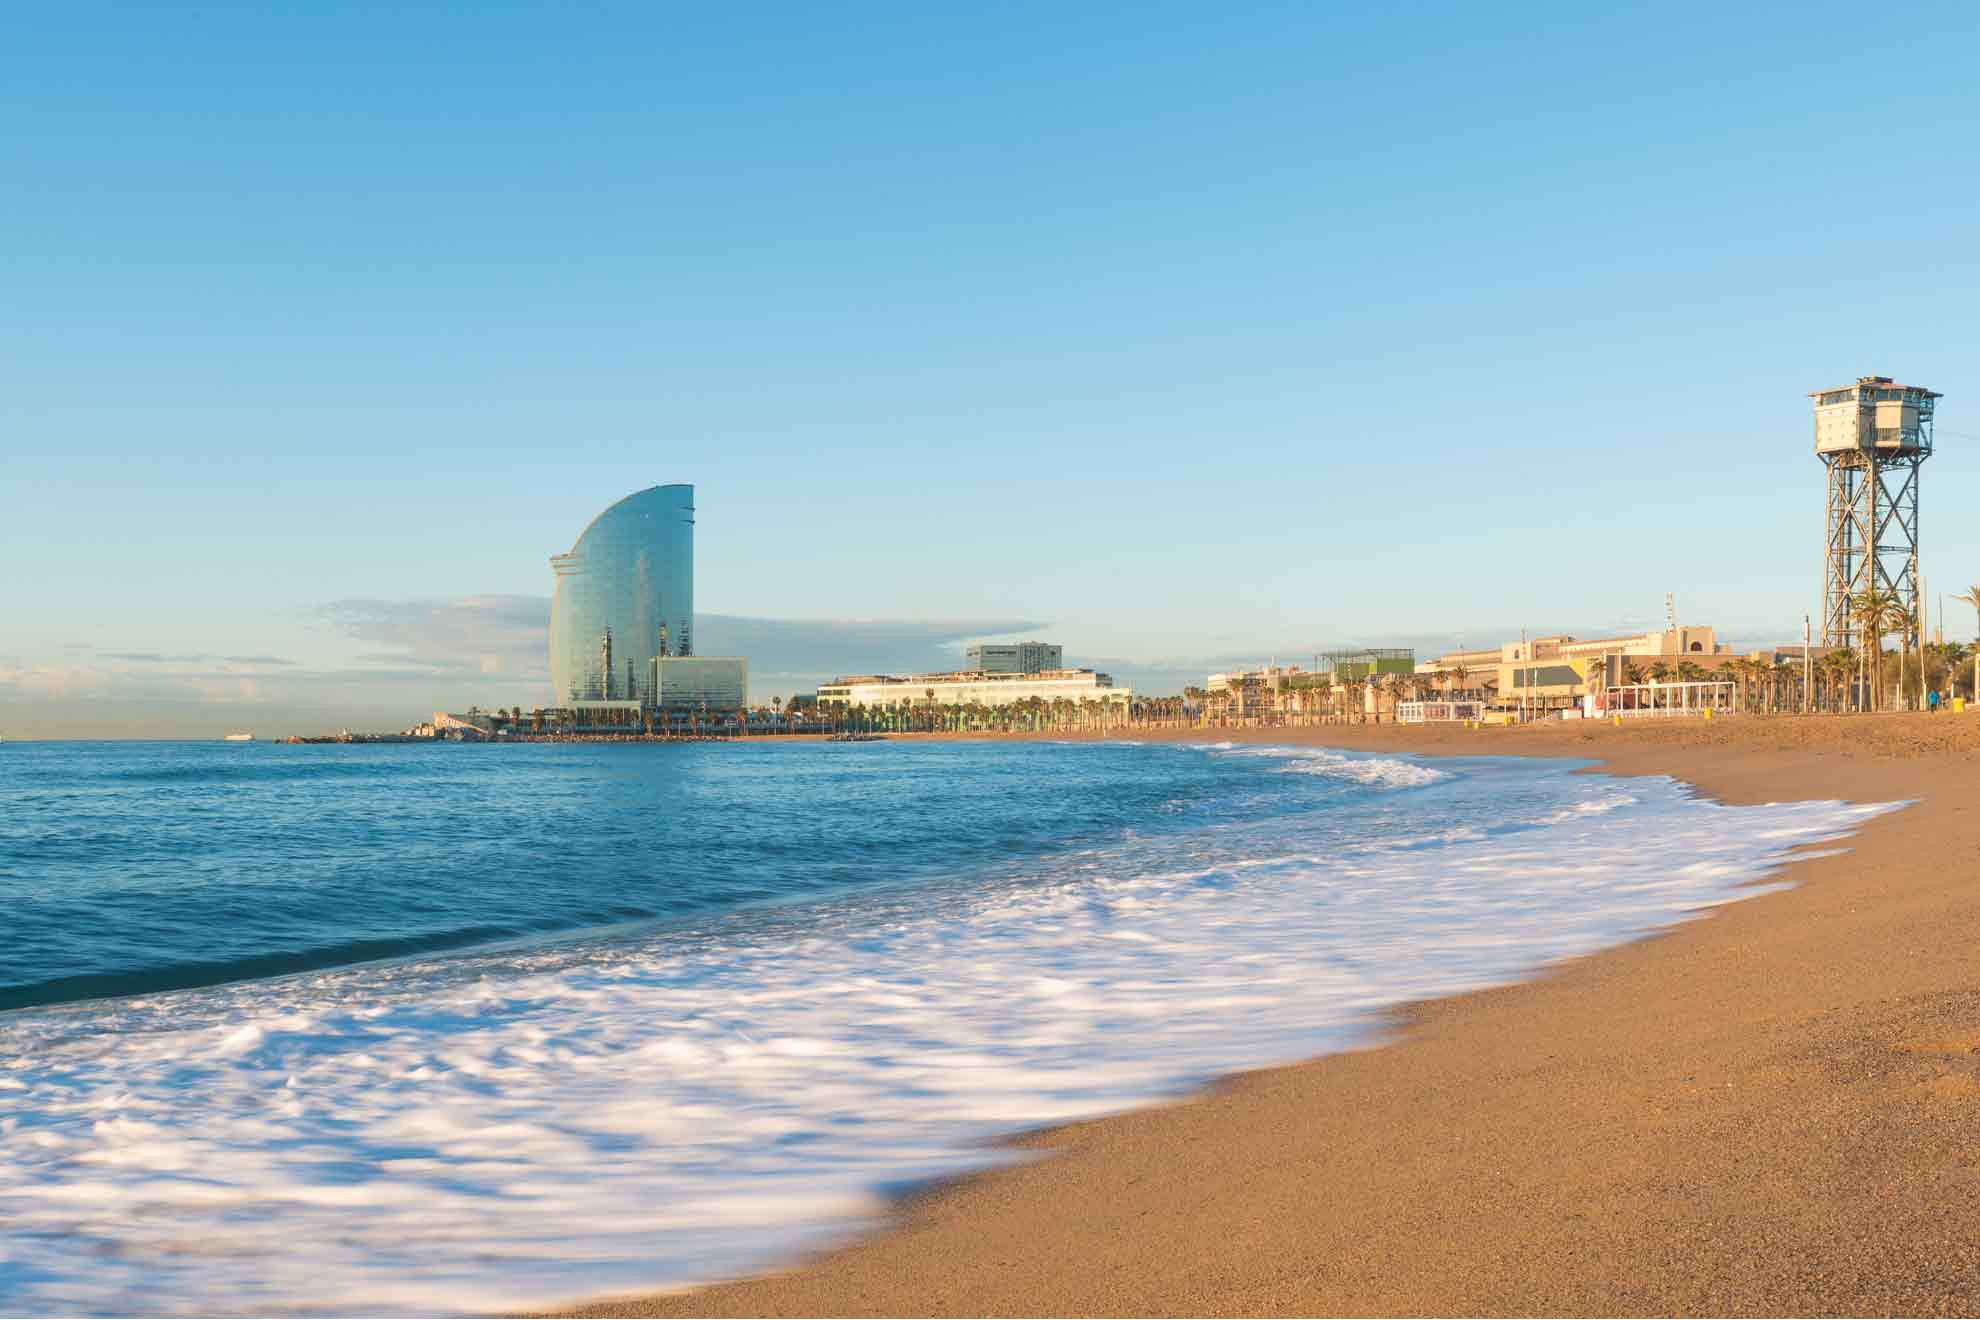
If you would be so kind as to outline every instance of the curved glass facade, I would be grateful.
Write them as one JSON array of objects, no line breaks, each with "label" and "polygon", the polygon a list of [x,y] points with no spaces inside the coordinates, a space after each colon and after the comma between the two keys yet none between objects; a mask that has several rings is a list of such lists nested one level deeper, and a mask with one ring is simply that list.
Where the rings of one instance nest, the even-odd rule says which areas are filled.
[{"label": "curved glass facade", "polygon": [[550,558],[557,579],[550,620],[550,660],[555,702],[562,707],[583,701],[638,701],[652,705],[655,656],[692,654],[694,487],[682,484],[652,487],[621,499],[596,517],[577,540],[570,552]]}]

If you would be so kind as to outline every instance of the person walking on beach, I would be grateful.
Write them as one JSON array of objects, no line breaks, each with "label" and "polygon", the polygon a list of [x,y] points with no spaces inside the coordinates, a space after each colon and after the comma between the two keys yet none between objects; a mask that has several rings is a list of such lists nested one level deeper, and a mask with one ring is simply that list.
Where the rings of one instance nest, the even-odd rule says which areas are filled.
[{"label": "person walking on beach", "polygon": [[1936,714],[1940,706],[1940,693],[1936,690],[1931,690],[1928,694],[1928,713]]}]

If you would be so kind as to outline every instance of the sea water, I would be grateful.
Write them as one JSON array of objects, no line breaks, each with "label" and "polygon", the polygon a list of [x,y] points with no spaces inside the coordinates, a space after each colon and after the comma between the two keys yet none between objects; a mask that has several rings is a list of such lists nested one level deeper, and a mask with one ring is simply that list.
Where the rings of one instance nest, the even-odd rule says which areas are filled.
[{"label": "sea water", "polygon": [[359,746],[5,744],[0,766],[0,1312],[495,1311],[705,1281],[775,1264],[873,1225],[893,1195],[926,1180],[1015,1158],[998,1136],[1180,1093],[1220,1074],[1371,1042],[1385,1006],[1510,980],[1754,893],[1795,847],[1838,837],[1882,807],[1825,802],[1720,807],[1668,780],[1576,775],[1574,762],[1503,758],[1428,761],[1287,746],[886,744]]}]

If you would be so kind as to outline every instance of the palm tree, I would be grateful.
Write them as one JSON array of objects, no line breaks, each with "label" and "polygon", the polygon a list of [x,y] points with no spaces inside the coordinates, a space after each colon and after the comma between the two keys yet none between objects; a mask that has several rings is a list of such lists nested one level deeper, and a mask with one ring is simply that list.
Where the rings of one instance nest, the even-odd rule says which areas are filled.
[{"label": "palm tree", "polygon": [[[1688,660],[1679,660],[1671,671],[1676,682],[1682,684],[1696,683],[1703,679],[1704,671],[1699,665]],[[1687,693],[1681,700],[1681,705],[1689,706],[1692,694]]]},{"label": "palm tree", "polygon": [[1764,660],[1743,657],[1727,663],[1721,670],[1720,677],[1729,676],[1740,687],[1739,708],[1755,713],[1766,713],[1771,707],[1771,666]]},{"label": "palm tree", "polygon": [[[1394,718],[1398,707],[1405,698],[1409,681],[1403,674],[1391,673],[1383,677],[1379,684],[1382,695],[1386,695],[1390,700],[1392,720]],[[1379,722],[1379,706],[1377,718]]]},{"label": "palm tree", "polygon": [[1841,713],[1843,706],[1843,693],[1849,690],[1849,683],[1857,664],[1856,656],[1850,648],[1838,648],[1822,658],[1821,663],[1828,679],[1830,713]]},{"label": "palm tree", "polygon": [[[1948,694],[1952,695],[1961,682],[1961,670],[1970,649],[1959,643],[1947,643],[1935,649],[1939,662],[1939,672]],[[1980,646],[1972,649],[1976,658],[1980,658]]]},{"label": "palm tree", "polygon": [[1760,704],[1754,700],[1754,684],[1759,677],[1760,663],[1748,658],[1739,658],[1728,663],[1725,668],[1737,685],[1740,709],[1752,713]]},{"label": "palm tree", "polygon": [[1607,670],[1606,655],[1589,658],[1583,662],[1581,673],[1581,685],[1585,693],[1590,696],[1598,696],[1605,690],[1607,683]]},{"label": "palm tree", "polygon": [[1785,665],[1777,659],[1773,660],[1759,658],[1749,660],[1751,677],[1758,690],[1758,699],[1755,704],[1761,713],[1773,713],[1782,708],[1778,689],[1783,677],[1789,674],[1791,667]]},{"label": "palm tree", "polygon": [[[1646,671],[1647,677],[1654,688],[1647,697],[1647,704],[1654,707],[1658,695],[1653,685],[1668,683],[1672,677],[1672,670],[1669,664],[1661,660],[1652,663]],[[1664,699],[1668,702],[1668,695]]]},{"label": "palm tree", "polygon": [[[1971,586],[1968,592],[1956,595],[1953,599],[1971,606],[1976,610],[1976,619],[1980,622],[1980,583]],[[1980,631],[1977,631],[1973,656],[1974,662],[1974,683],[1973,694],[1976,699],[1980,699]]]},{"label": "palm tree", "polygon": [[1849,601],[1850,612],[1865,642],[1869,644],[1872,669],[1871,707],[1874,712],[1882,703],[1883,642],[1886,635],[1904,625],[1908,617],[1897,597],[1892,593],[1872,588],[1851,597]]}]

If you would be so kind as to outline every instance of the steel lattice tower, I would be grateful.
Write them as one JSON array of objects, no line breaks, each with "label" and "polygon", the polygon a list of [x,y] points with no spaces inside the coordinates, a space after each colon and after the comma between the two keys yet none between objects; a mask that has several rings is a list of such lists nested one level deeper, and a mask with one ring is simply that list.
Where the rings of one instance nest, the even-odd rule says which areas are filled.
[{"label": "steel lattice tower", "polygon": [[[1850,387],[1814,392],[1815,448],[1827,472],[1826,526],[1822,626],[1823,645],[1853,647],[1858,643],[1852,600],[1872,589],[1893,595],[1910,620],[1918,621],[1919,471],[1931,453],[1934,403],[1942,395],[1921,387],[1896,384],[1888,377],[1861,377]],[[1902,628],[1910,639],[1913,622]]]}]

